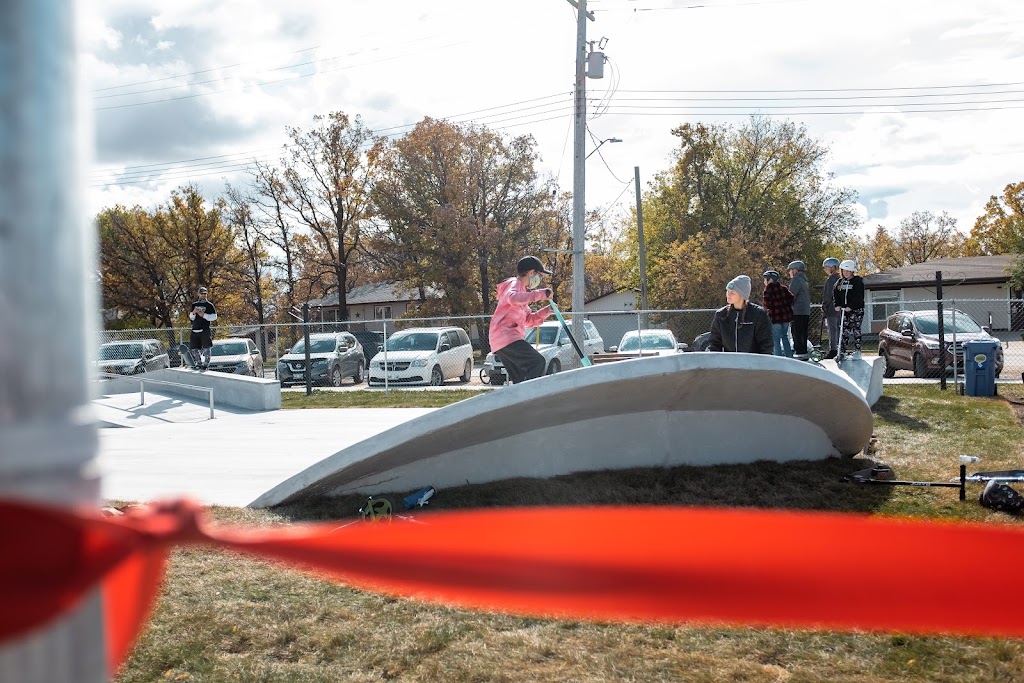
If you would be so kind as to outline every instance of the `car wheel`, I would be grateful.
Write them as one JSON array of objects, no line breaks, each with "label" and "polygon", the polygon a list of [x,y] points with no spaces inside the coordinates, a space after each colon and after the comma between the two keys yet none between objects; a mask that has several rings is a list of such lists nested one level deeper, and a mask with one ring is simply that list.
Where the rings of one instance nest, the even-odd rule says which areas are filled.
[{"label": "car wheel", "polygon": [[485,385],[489,384],[491,380],[490,375],[486,370],[482,368],[479,372],[479,377],[481,384]]},{"label": "car wheel", "polygon": [[342,372],[340,366],[337,365],[332,368],[330,376],[331,385],[335,387],[341,387],[343,379]]},{"label": "car wheel", "polygon": [[551,363],[548,367],[546,374],[551,375],[557,374],[560,370],[560,362],[556,359],[551,361]]},{"label": "car wheel", "polygon": [[363,377],[364,367],[362,362],[360,362],[357,367],[357,371],[353,376],[353,380],[354,384],[361,384],[363,381]]},{"label": "car wheel", "polygon": [[928,374],[924,358],[921,354],[917,353],[913,356],[914,376],[917,378],[925,378]]},{"label": "car wheel", "polygon": [[471,380],[473,364],[472,365],[472,360],[467,360],[465,364],[464,371],[462,375],[460,376],[459,381],[464,384],[469,382]]},{"label": "car wheel", "polygon": [[881,351],[879,353],[883,360],[883,378],[893,378],[895,374],[895,368],[891,364],[888,353]]},{"label": "car wheel", "polygon": [[432,368],[429,384],[432,386],[440,386],[444,381],[443,375],[441,370],[439,366],[434,366],[433,370]]}]

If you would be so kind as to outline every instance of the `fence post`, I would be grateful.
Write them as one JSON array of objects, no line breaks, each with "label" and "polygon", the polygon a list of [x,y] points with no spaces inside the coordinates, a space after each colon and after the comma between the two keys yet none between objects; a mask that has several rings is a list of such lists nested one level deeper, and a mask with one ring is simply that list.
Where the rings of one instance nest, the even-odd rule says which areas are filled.
[{"label": "fence post", "polygon": [[140,378],[140,406],[145,406],[145,380]]}]

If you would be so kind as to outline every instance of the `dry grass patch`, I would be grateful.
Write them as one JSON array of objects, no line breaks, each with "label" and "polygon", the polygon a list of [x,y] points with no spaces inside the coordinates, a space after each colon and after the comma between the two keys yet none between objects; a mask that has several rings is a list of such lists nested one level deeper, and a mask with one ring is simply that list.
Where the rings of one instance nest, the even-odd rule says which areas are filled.
[{"label": "dry grass patch", "polygon": [[[646,624],[613,624],[566,620],[529,619],[427,605],[354,590],[229,553],[184,548],[174,553],[158,609],[118,679],[119,683],[167,680],[273,682],[399,681],[433,683],[548,681],[756,682],[773,681],[834,683],[1024,681],[1024,642],[1009,640]],[[841,483],[842,475],[868,465],[864,459],[834,459],[816,463],[758,463],[746,466],[654,469],[591,473],[546,480],[519,480],[441,490],[426,511],[494,506],[568,504],[733,505],[965,519],[1017,524],[1018,520],[982,509],[975,503],[978,487],[970,488],[971,499],[960,504],[955,489],[891,488]],[[959,453],[983,455],[979,470],[1024,467],[1024,433],[1005,397],[1024,398],[1017,388],[1000,385],[1001,398],[985,399],[962,397],[927,386],[892,386],[876,408],[876,426],[883,448],[880,459],[893,465],[900,477],[949,479],[956,475]],[[210,508],[217,521],[272,526],[298,520],[353,519],[362,498],[343,498],[265,510]],[[979,573],[936,600],[955,599],[957,587],[967,595],[1011,588],[984,585],[984,558],[979,558]],[[867,577],[849,590],[869,592],[884,602],[886,577]],[[978,610],[1000,609],[999,601],[977,599]],[[686,543],[686,529],[664,543]],[[936,549],[936,561],[957,549]],[[651,561],[657,562],[658,548],[651,548]]]}]

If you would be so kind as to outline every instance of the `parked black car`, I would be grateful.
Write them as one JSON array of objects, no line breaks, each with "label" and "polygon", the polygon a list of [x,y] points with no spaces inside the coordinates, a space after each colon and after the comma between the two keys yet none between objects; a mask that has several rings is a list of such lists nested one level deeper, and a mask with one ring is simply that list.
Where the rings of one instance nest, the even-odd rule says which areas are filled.
[{"label": "parked black car", "polygon": [[369,367],[369,362],[379,351],[384,342],[384,336],[383,332],[366,330],[355,330],[350,332],[362,345],[367,367]]}]

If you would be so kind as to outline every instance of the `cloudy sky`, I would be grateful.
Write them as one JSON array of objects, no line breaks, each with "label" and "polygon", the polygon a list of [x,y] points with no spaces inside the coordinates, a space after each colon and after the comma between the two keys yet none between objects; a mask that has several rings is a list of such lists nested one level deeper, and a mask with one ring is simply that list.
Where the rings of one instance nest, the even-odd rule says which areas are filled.
[{"label": "cloudy sky", "polygon": [[[395,137],[426,116],[478,122],[509,135],[531,134],[537,141],[542,170],[568,191],[572,186],[572,95],[576,36],[575,11],[566,0],[313,0],[291,3],[263,0],[94,0],[80,9],[81,49],[95,144],[87,201],[90,213],[115,204],[157,206],[177,187],[194,182],[210,199],[222,193],[226,181],[243,186],[251,159],[277,160],[289,126],[309,128],[315,115],[338,111],[360,116],[372,130]],[[913,210],[947,211],[968,231],[989,197],[1024,176],[1024,2],[1003,0],[589,0],[597,21],[587,22],[588,40],[607,39],[605,78],[586,82],[592,100],[587,152],[600,140],[616,137],[624,142],[605,145],[587,161],[587,207],[621,211],[633,201],[633,168],[640,167],[642,183],[670,165],[675,142],[669,130],[685,122],[710,121],[741,125],[753,113],[798,121],[833,151],[828,166],[837,184],[857,191],[865,231],[880,223],[894,227]]]}]

